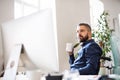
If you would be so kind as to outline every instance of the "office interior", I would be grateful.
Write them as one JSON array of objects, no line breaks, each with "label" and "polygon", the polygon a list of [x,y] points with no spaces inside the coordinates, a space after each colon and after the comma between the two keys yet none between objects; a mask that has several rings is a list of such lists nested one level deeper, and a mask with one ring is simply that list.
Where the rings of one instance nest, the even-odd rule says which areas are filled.
[{"label": "office interior", "polygon": [[[23,17],[27,16],[45,9],[50,8],[52,9],[54,14],[55,28],[55,33],[57,41],[57,49],[59,61],[59,72],[62,72],[66,70],[69,70],[69,64],[68,60],[69,58],[67,54],[66,53],[66,43],[69,42],[75,44],[77,40],[76,37],[76,25],[80,23],[81,22],[85,22],[91,25],[93,29],[95,26],[95,18],[97,18],[102,12],[104,10],[108,12],[110,16],[109,17],[109,25],[113,35],[115,38],[113,44],[118,50],[118,52],[116,51],[114,52],[120,54],[120,47],[115,45],[119,43],[119,39],[120,25],[120,0],[0,0],[0,24],[1,24],[8,21],[17,19]],[[1,32],[0,33],[0,71],[1,73],[3,69],[4,59],[4,53],[3,49]],[[105,67],[101,67],[101,73],[99,74],[104,74],[109,75],[113,73],[111,70],[111,72]],[[28,75],[33,76],[34,76],[34,79],[32,80],[37,80],[37,79],[41,73],[35,72],[29,72],[30,74]],[[113,65],[114,66],[115,66],[114,63],[120,59],[115,59],[117,60],[112,61]],[[116,71],[120,72],[120,68]],[[110,53],[112,54],[112,50]],[[119,63],[118,65],[120,66]],[[25,72],[20,72],[23,73]]]}]

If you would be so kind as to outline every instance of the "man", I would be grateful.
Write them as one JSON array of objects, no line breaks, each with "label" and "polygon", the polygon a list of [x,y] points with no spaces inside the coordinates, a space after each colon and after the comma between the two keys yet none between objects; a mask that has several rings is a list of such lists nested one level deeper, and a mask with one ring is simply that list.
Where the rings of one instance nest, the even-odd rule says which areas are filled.
[{"label": "man", "polygon": [[72,52],[68,52],[70,56],[69,60],[71,71],[75,71],[78,70],[81,76],[82,75],[97,75],[99,71],[100,65],[100,59],[102,52],[102,51],[98,44],[96,43],[95,42],[92,38],[91,28],[88,24],[84,23],[80,23],[78,27],[77,28],[77,35],[79,39],[79,41],[83,43],[81,46],[83,47],[78,51],[78,57],[75,59],[73,51]]}]

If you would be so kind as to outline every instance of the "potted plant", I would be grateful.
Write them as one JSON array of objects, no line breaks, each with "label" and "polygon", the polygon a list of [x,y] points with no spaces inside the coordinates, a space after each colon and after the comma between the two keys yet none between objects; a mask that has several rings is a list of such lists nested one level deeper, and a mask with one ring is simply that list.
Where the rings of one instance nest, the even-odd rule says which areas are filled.
[{"label": "potted plant", "polygon": [[100,16],[100,18],[98,20],[98,25],[96,26],[97,28],[98,29],[93,31],[93,35],[94,39],[96,39],[99,43],[99,44],[101,47],[103,51],[103,52],[102,56],[106,56],[104,55],[111,51],[110,39],[111,35],[111,31],[108,24],[107,18],[109,14],[108,13],[104,11]]},{"label": "potted plant", "polygon": [[103,53],[101,59],[103,63],[105,60],[109,60],[110,62],[111,58],[107,57],[105,57],[107,56],[105,55],[111,51],[111,46],[110,42],[111,32],[110,28],[108,24],[108,20],[107,19],[109,15],[108,12],[104,11],[103,12],[100,16],[98,20],[98,23],[96,27],[98,29],[94,30],[93,31],[93,38],[95,39],[102,49]]}]

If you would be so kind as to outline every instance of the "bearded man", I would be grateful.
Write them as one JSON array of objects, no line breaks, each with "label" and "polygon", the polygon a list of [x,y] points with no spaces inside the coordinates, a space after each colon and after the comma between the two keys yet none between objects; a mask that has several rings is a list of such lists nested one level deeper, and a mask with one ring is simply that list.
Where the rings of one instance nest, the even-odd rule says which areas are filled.
[{"label": "bearded man", "polygon": [[99,46],[92,38],[91,28],[89,24],[85,23],[80,23],[77,27],[77,36],[79,40],[80,43],[82,43],[82,48],[80,48],[78,52],[78,56],[75,60],[74,53],[74,48],[72,52],[66,52],[70,55],[69,56],[70,70],[73,71],[77,71],[75,70],[79,71],[79,74],[82,75],[98,75],[100,66],[100,59],[102,52],[102,50]]}]

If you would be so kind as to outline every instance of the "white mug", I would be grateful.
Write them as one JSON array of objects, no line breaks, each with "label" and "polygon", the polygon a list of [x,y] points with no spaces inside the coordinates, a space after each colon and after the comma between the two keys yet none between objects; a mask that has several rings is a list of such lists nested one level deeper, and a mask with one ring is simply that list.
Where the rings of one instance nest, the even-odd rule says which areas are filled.
[{"label": "white mug", "polygon": [[73,44],[71,43],[66,43],[66,51],[68,52],[72,52],[73,48]]}]

